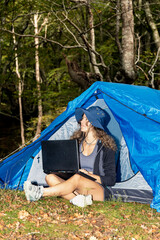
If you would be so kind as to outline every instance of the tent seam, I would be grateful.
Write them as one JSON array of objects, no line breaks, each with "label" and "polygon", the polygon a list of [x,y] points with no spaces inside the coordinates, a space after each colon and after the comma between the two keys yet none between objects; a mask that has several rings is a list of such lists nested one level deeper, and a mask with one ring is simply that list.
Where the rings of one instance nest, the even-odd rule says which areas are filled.
[{"label": "tent seam", "polygon": [[121,102],[108,94],[104,92],[100,89],[97,89],[100,91],[104,94],[111,98],[112,99],[116,101],[122,105],[133,111],[138,114],[146,118],[159,124],[160,124],[160,122],[149,117],[145,114],[143,114],[139,112],[138,112],[132,108],[127,106],[127,105]]}]

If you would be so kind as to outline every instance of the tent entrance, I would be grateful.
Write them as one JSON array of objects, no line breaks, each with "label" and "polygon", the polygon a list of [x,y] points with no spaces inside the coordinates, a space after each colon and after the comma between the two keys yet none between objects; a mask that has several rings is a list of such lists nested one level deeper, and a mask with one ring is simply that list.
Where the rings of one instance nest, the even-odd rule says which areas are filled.
[{"label": "tent entrance", "polygon": [[[117,182],[120,182],[125,181],[133,177],[135,174],[132,170],[129,158],[129,154],[127,146],[118,123],[115,119],[112,113],[103,99],[98,99],[89,106],[99,106],[107,111],[111,117],[111,120],[108,125],[108,128],[115,140],[117,144],[118,148],[116,159],[117,173]],[[76,121],[75,116],[72,116],[47,140],[69,139],[75,130],[79,127]],[[42,171],[42,156],[41,149],[34,158],[34,159],[28,178],[28,180],[39,182],[45,184],[45,175]],[[38,169],[39,175],[38,173],[38,177],[36,173]]]}]

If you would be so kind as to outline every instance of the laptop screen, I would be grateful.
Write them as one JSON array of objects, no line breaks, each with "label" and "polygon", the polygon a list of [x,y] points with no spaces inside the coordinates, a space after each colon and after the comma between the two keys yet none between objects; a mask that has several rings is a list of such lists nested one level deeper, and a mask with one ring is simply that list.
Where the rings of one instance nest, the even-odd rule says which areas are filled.
[{"label": "laptop screen", "polygon": [[50,140],[46,141],[42,141],[42,155],[43,167],[43,171],[47,174],[54,172],[77,172],[79,169],[79,159],[78,144],[77,140]]}]

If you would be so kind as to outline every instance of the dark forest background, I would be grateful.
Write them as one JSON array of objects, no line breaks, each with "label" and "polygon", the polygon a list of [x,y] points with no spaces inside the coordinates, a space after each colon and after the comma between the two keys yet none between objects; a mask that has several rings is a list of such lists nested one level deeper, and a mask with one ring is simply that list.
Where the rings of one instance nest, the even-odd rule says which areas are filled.
[{"label": "dark forest background", "polygon": [[95,81],[105,81],[139,85],[144,85],[156,89],[160,89],[160,6],[159,0],[146,1],[142,0],[117,0],[113,1],[103,0],[42,0],[35,1],[31,0],[4,0],[0,2],[0,159],[18,147],[38,138],[41,131],[49,125],[59,114],[65,110],[67,103],[77,97]]}]

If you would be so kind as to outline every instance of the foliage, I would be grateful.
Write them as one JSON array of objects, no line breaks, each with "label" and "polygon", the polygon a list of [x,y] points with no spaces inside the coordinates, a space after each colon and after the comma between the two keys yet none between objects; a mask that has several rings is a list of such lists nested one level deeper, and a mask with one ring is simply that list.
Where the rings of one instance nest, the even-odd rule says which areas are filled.
[{"label": "foliage", "polygon": [[[51,81],[51,84],[48,84],[48,88],[46,90],[42,91],[43,99],[43,104],[45,111],[43,115],[43,120],[42,118],[43,123],[42,130],[49,126],[52,121],[57,117],[64,111],[65,111],[67,106],[68,102],[80,95],[81,91],[81,89],[79,89],[75,83],[64,81],[64,83],[62,78],[62,83],[58,83],[60,84],[60,87],[55,79],[55,82]],[[27,139],[31,139],[34,135],[34,132],[36,128],[37,118],[31,118],[29,122],[27,122],[28,126],[26,133]],[[51,74],[50,78],[53,75]],[[63,77],[65,77],[64,74]],[[54,70],[53,73],[55,72]]]},{"label": "foliage", "polygon": [[96,240],[107,239],[133,239],[137,240],[148,239],[160,239],[160,215],[154,210],[149,207],[149,205],[134,203],[112,202],[94,202],[94,204],[85,208],[80,208],[70,204],[68,201],[55,197],[44,198],[37,202],[32,202],[30,203],[25,200],[24,192],[5,190],[0,189],[0,196],[1,200],[0,205],[1,210],[0,213],[0,239],[22,239],[26,240],[33,239],[76,239]]},{"label": "foliage", "polygon": [[[28,137],[31,137],[36,127],[37,109],[38,98],[35,73],[35,41],[33,22],[32,24],[34,13],[39,13],[39,29],[41,29],[38,35],[39,39],[39,55],[41,86],[41,90],[43,109],[43,128],[49,124],[51,120],[55,118],[59,112],[63,111],[69,101],[73,99],[80,94],[83,90],[74,83],[68,74],[68,70],[66,65],[65,56],[71,61],[76,61],[82,71],[93,72],[93,67],[90,60],[90,54],[84,42],[84,36],[90,45],[91,39],[89,21],[89,5],[92,11],[95,36],[95,50],[101,57],[97,56],[97,63],[99,64],[103,58],[105,68],[101,66],[99,68],[104,78],[104,81],[109,80],[105,77],[109,75],[111,81],[115,81],[115,76],[121,69],[121,57],[116,40],[117,2],[100,0],[98,2],[90,0],[88,5],[83,1],[79,1],[41,0],[37,1],[27,0],[28,1],[21,0],[17,1],[1,1],[0,4],[0,99],[0,111],[19,118],[18,93],[18,79],[16,75],[15,62],[15,48],[18,54],[19,68],[23,89],[22,98],[24,123],[30,125],[24,130]],[[143,85],[154,87],[150,84],[154,79],[155,87],[159,89],[160,64],[154,39],[148,22],[146,16],[144,6],[144,1],[133,1],[134,11],[135,37],[136,70],[138,78],[134,84]],[[158,31],[160,30],[159,17],[159,4],[155,0],[150,3],[151,12]],[[122,23],[120,20],[118,38],[121,45],[121,39]],[[16,44],[14,44],[12,30],[14,26]]]}]

